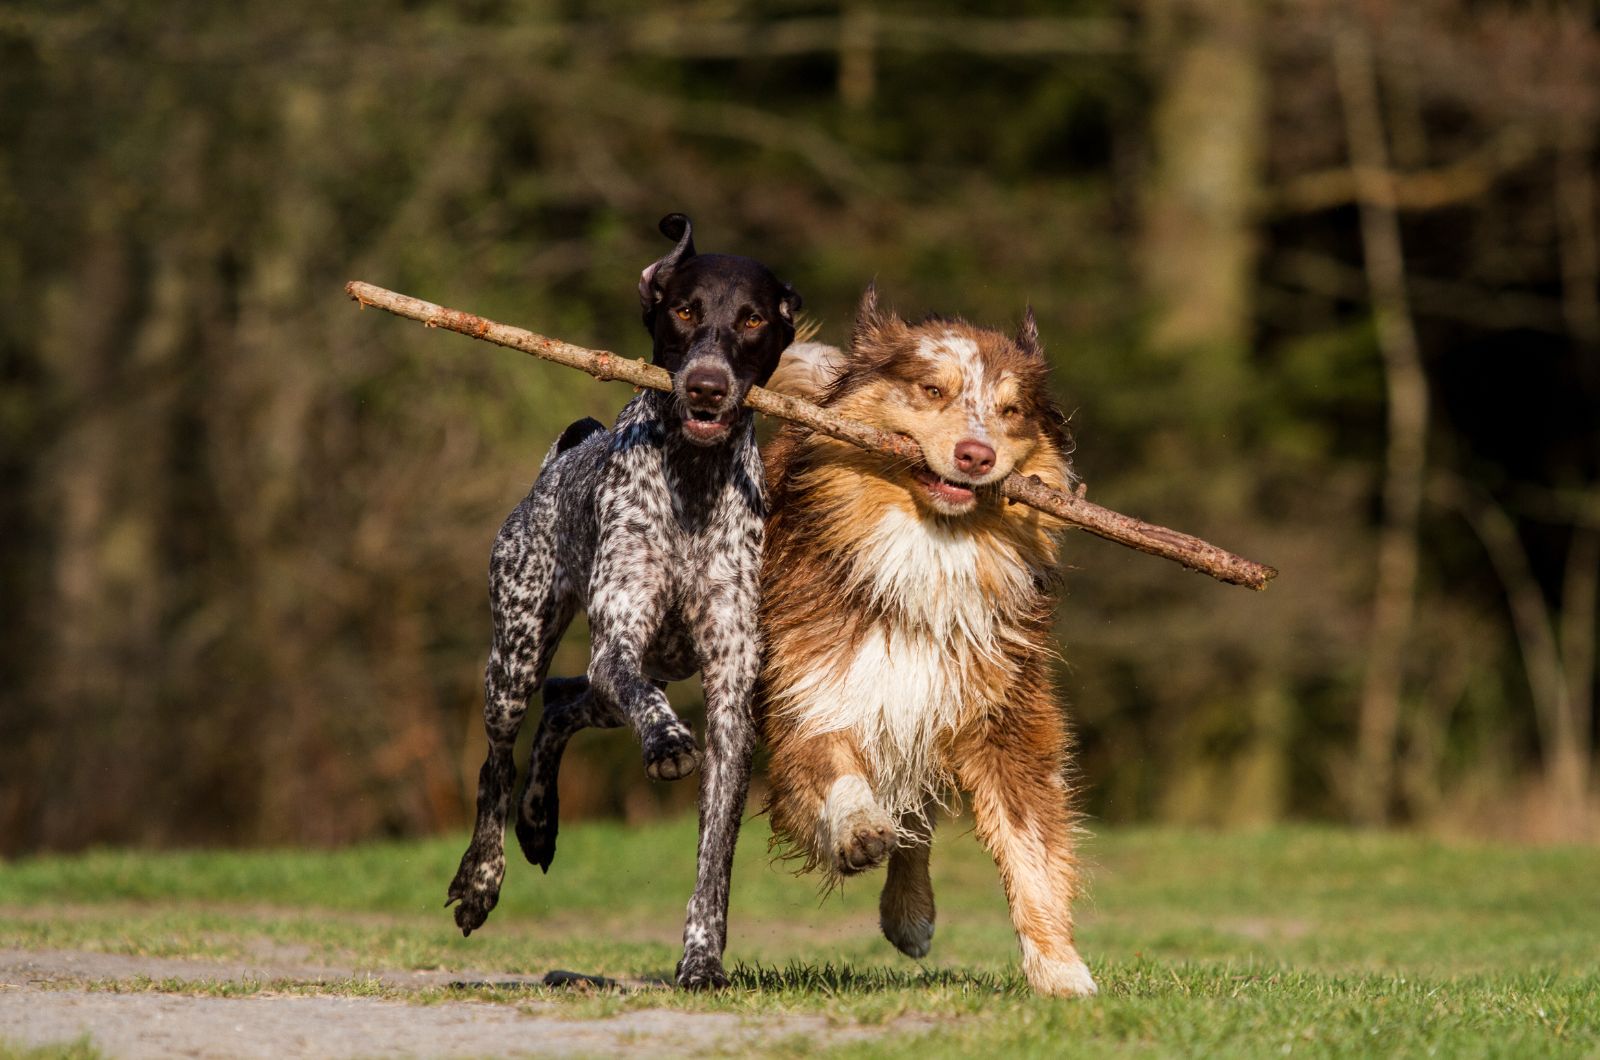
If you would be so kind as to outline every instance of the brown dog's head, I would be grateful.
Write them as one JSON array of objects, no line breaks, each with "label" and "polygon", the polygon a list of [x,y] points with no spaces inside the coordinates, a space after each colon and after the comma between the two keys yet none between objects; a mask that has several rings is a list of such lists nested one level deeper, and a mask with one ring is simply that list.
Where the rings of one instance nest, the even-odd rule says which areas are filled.
[{"label": "brown dog's head", "polygon": [[1061,464],[1070,450],[1061,413],[1048,392],[1046,362],[1031,309],[1025,310],[1022,325],[1014,338],[961,321],[932,317],[912,325],[879,305],[874,285],[868,287],[861,301],[850,349],[826,402],[843,414],[913,438],[923,450],[927,465],[902,471],[918,504],[941,516],[961,516],[973,511],[984,496],[998,497],[998,483],[1014,470],[1035,473],[1035,463],[1051,464],[1049,479],[1059,479]]}]

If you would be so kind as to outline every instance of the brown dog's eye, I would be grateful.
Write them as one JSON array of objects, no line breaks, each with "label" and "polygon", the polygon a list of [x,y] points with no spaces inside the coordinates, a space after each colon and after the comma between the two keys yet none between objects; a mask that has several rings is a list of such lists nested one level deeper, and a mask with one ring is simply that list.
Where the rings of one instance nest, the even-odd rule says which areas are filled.
[{"label": "brown dog's eye", "polygon": [[764,325],[765,321],[762,317],[753,314],[745,320],[744,326],[748,329],[755,329]]},{"label": "brown dog's eye", "polygon": [[923,388],[926,394],[931,398],[937,400],[943,396],[940,387],[928,385]]},{"label": "brown dog's eye", "polygon": [[1001,410],[1001,416],[1005,418],[1010,418],[1018,415],[1020,411],[1016,405],[1007,406]]},{"label": "brown dog's eye", "polygon": [[687,307],[680,307],[675,311],[677,316],[680,320],[687,321],[691,320],[693,315],[692,310]]}]

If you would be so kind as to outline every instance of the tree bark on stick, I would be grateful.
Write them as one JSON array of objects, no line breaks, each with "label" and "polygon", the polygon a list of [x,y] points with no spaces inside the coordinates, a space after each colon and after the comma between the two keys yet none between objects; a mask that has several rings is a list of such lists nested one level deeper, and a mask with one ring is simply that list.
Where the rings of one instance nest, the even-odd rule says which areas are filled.
[{"label": "tree bark on stick", "polygon": [[[1173,561],[1227,583],[1262,590],[1278,572],[1273,568],[1248,560],[1190,535],[1142,521],[1089,502],[1081,495],[1052,490],[1037,479],[1012,473],[1001,484],[1002,494],[1009,500],[1041,510],[1072,526],[1118,544]],[[347,283],[346,293],[363,306],[373,306],[434,328],[441,328],[517,350],[586,372],[602,380],[621,380],[639,387],[667,391],[673,386],[670,374],[658,366],[605,351],[588,349],[358,281]],[[789,421],[863,448],[921,462],[922,452],[912,439],[845,418],[809,402],[753,386],[744,405],[775,418]]]}]

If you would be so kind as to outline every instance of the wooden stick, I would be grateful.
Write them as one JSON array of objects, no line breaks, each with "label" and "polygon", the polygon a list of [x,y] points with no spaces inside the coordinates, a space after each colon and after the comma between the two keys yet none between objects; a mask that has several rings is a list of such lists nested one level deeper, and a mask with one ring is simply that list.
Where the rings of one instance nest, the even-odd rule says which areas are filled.
[{"label": "wooden stick", "polygon": [[[1190,535],[1135,519],[1087,501],[1083,495],[1053,490],[1036,478],[1012,474],[1001,483],[1003,496],[1042,511],[1068,524],[1110,541],[1175,562],[1230,584],[1262,591],[1278,571],[1236,555]],[[433,328],[443,328],[584,371],[602,380],[622,380],[639,387],[668,391],[673,387],[670,374],[660,367],[605,351],[591,350],[355,280],[346,285],[346,293],[363,306],[374,306]],[[839,416],[810,402],[753,386],[744,405],[773,417],[792,422],[864,448],[923,463],[923,453],[912,439]]]}]

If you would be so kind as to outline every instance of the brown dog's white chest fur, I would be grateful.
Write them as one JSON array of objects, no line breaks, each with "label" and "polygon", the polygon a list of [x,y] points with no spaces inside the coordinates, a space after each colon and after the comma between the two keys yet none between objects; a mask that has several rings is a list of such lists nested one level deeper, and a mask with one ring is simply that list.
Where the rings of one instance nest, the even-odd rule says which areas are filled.
[{"label": "brown dog's white chest fur", "polygon": [[877,618],[864,623],[854,644],[837,646],[829,659],[780,689],[769,701],[772,709],[807,734],[849,733],[865,754],[869,782],[883,808],[896,818],[921,812],[928,795],[938,795],[952,783],[940,746],[976,715],[989,709],[1012,675],[1002,644],[1009,640],[1015,648],[1021,636],[996,606],[996,597],[984,587],[1001,577],[1010,593],[1027,593],[1032,577],[1013,551],[946,524],[890,507],[862,537],[847,567],[853,593]]}]

